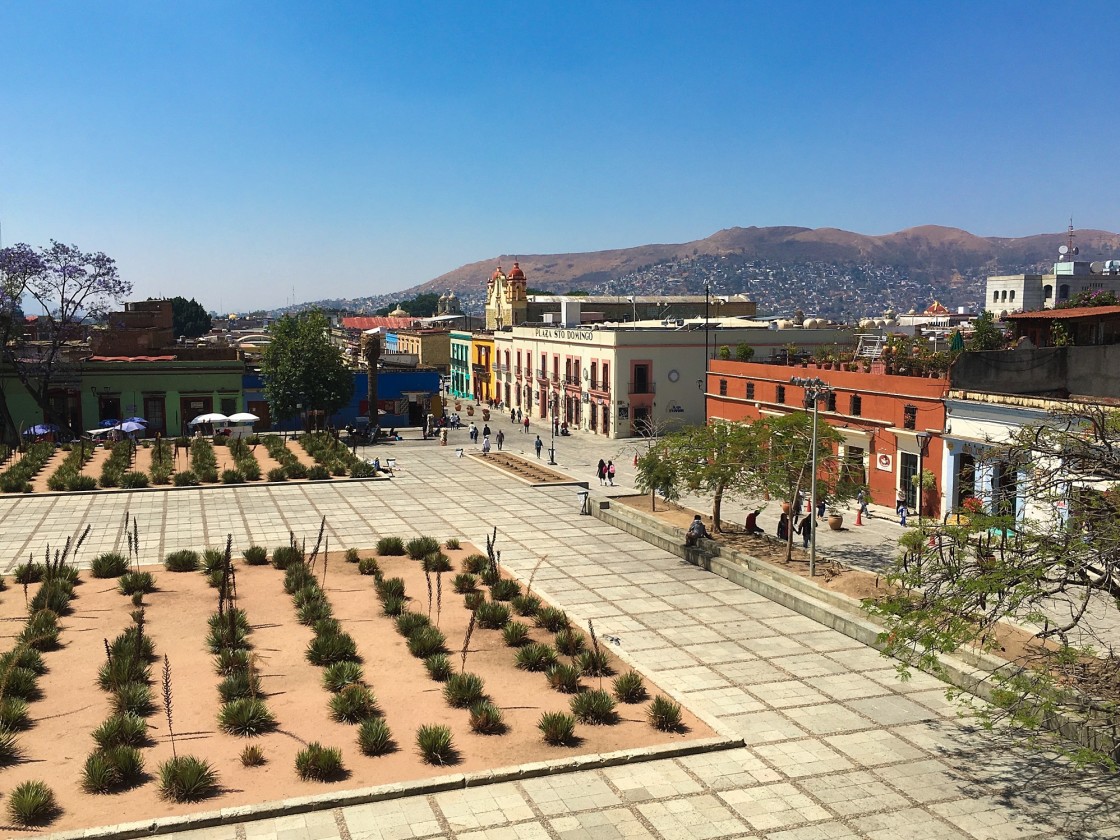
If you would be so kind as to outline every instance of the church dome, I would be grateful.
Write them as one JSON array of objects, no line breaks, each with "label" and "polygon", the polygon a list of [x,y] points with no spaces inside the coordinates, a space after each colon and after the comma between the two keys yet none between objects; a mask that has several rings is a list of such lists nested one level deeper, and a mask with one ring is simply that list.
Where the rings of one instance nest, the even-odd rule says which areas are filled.
[{"label": "church dome", "polygon": [[500,263],[499,263],[491,276],[490,280],[497,280],[503,278],[504,276]]},{"label": "church dome", "polygon": [[408,317],[409,313],[398,306],[398,307],[389,313],[389,317]]},{"label": "church dome", "polygon": [[453,290],[449,290],[446,296],[446,300],[450,302],[457,299],[457,297]]},{"label": "church dome", "polygon": [[508,275],[509,279],[525,279],[525,275],[523,271],[519,266],[519,263],[515,261],[513,267]]}]

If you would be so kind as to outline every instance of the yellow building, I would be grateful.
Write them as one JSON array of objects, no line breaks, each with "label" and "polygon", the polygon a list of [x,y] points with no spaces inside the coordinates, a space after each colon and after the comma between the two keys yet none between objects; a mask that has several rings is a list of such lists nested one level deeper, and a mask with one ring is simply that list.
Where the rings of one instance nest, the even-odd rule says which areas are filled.
[{"label": "yellow building", "polygon": [[450,331],[445,329],[409,329],[396,331],[397,339],[397,353],[416,355],[420,365],[432,367],[445,374],[450,370]]},{"label": "yellow building", "polygon": [[493,385],[496,361],[494,354],[494,340],[492,332],[476,331],[471,334],[471,358],[472,380],[475,401],[487,403],[494,399],[494,389]]}]

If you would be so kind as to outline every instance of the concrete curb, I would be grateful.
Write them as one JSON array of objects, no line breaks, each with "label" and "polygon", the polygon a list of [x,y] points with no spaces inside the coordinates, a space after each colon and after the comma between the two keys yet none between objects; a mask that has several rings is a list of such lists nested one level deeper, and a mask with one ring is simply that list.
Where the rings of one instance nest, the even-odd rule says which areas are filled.
[{"label": "concrete curb", "polygon": [[117,840],[165,834],[351,806],[535,778],[552,774],[585,771],[745,747],[743,738],[710,738],[678,744],[667,744],[633,750],[578,756],[568,759],[536,762],[467,774],[455,774],[411,782],[404,782],[226,808],[219,810],[45,835],[54,840]]},{"label": "concrete curb", "polygon": [[281,482],[271,482],[266,480],[248,481],[238,484],[203,484],[191,486],[158,485],[139,488],[98,488],[94,490],[72,491],[45,491],[39,492],[2,494],[3,497],[18,498],[34,498],[102,495],[132,493],[225,490],[244,490],[248,488],[295,486],[310,484],[380,481],[393,480],[393,474],[355,478],[347,477],[333,477],[329,479],[294,479]]}]

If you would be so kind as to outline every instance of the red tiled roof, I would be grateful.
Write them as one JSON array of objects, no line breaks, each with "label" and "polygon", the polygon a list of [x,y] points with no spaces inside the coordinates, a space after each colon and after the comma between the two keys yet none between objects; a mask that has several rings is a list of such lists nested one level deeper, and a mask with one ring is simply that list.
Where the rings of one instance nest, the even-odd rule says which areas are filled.
[{"label": "red tiled roof", "polygon": [[177,357],[173,355],[145,356],[105,356],[95,355],[87,358],[87,361],[96,362],[145,362],[174,361]]},{"label": "red tiled roof", "polygon": [[343,317],[342,322],[344,327],[348,329],[366,330],[379,327],[392,329],[409,327],[418,319],[410,317],[370,316],[357,316],[353,317]]},{"label": "red tiled roof", "polygon": [[1009,314],[1002,316],[1004,320],[1038,320],[1075,319],[1108,316],[1120,316],[1120,306],[1099,306],[1097,307],[1078,307],[1058,309],[1050,309]]}]

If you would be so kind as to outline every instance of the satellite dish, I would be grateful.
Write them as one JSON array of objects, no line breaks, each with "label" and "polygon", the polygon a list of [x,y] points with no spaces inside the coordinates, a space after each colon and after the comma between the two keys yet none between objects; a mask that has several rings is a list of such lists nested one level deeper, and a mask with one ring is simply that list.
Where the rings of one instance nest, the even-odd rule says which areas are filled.
[{"label": "satellite dish", "polygon": [[1104,273],[1105,267],[1105,263],[1102,261],[1095,261],[1090,264],[1090,269],[1092,273],[1099,274]]},{"label": "satellite dish", "polygon": [[1068,245],[1061,245],[1058,250],[1060,255],[1066,255],[1069,251]]},{"label": "satellite dish", "polygon": [[1072,254],[1076,256],[1077,255],[1079,254],[1079,247],[1075,246],[1072,250]]}]

